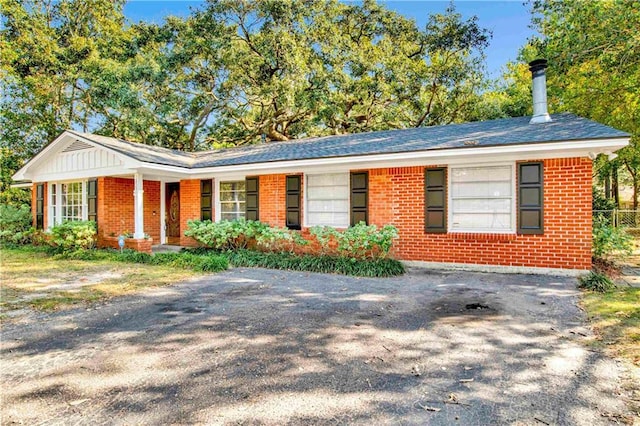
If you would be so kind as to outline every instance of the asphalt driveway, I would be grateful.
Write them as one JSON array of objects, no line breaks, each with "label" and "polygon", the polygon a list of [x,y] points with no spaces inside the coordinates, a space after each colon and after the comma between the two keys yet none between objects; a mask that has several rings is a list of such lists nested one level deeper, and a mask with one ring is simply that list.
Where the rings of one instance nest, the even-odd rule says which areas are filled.
[{"label": "asphalt driveway", "polygon": [[621,366],[584,344],[593,337],[577,304],[574,278],[413,270],[404,277],[389,279],[359,279],[340,276],[254,269],[237,269],[91,307],[58,313],[32,315],[22,322],[3,326],[1,348],[2,423],[99,424],[305,424],[607,424],[629,418],[619,394]]}]

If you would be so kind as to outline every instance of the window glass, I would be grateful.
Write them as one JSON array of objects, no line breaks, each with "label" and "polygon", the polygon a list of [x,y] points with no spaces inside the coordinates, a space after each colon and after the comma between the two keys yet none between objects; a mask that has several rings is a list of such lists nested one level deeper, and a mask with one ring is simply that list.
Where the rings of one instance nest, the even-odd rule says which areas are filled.
[{"label": "window glass", "polygon": [[234,181],[232,182],[220,182],[220,194],[221,220],[234,220],[245,217],[245,181]]},{"label": "window glass", "polygon": [[454,231],[475,232],[506,232],[513,231],[513,170],[511,166],[495,166],[491,167],[479,167],[453,168],[451,172],[451,222],[450,229]]},{"label": "window glass", "polygon": [[51,189],[51,210],[54,224],[58,224],[67,221],[76,221],[85,220],[86,206],[84,205],[83,182],[70,182],[68,183],[60,183],[52,184]]},{"label": "window glass", "polygon": [[324,226],[343,227],[345,228],[349,226],[349,173],[336,173],[335,174],[309,175],[306,178],[307,186],[306,190],[307,206],[307,210],[306,214],[308,226]]}]

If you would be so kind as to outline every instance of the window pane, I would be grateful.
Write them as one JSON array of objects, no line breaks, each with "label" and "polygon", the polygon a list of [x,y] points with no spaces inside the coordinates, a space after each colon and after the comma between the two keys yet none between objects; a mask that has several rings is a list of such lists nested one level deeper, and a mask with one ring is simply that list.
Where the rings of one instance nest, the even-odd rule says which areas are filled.
[{"label": "window pane", "polygon": [[235,220],[245,216],[245,181],[230,181],[228,182],[220,182],[220,201],[221,219],[226,220]]},{"label": "window pane", "polygon": [[499,166],[492,167],[453,168],[451,172],[451,229],[455,230],[488,232],[495,231],[513,231],[513,193],[512,166]]},{"label": "window pane", "polygon": [[312,226],[319,225],[341,227],[348,227],[349,223],[349,173],[338,173],[336,174],[312,175],[307,175],[307,225]]},{"label": "window pane", "polygon": [[471,183],[473,182],[457,183],[453,183],[452,194],[453,197],[500,197],[511,196],[511,188],[512,184],[510,180],[509,182],[483,182]]},{"label": "window pane", "polygon": [[492,213],[496,212],[503,213],[511,213],[511,205],[512,207],[511,199],[454,199],[452,206],[454,212],[460,212],[483,213],[487,212]]},{"label": "window pane", "polygon": [[471,230],[475,229],[482,230],[511,230],[511,215],[498,213],[494,214],[489,214],[457,213],[452,214],[452,229],[458,229]]},{"label": "window pane", "polygon": [[452,182],[476,182],[511,181],[511,166],[500,166],[498,167],[486,167],[464,168],[454,168],[452,172]]}]

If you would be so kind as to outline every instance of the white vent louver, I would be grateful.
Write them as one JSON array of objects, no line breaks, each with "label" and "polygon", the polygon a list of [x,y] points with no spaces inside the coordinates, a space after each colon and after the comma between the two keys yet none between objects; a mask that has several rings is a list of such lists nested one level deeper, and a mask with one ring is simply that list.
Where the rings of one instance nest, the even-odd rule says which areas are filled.
[{"label": "white vent louver", "polygon": [[65,148],[62,152],[70,152],[88,149],[92,148],[92,145],[89,144],[78,140],[75,140],[75,141]]}]

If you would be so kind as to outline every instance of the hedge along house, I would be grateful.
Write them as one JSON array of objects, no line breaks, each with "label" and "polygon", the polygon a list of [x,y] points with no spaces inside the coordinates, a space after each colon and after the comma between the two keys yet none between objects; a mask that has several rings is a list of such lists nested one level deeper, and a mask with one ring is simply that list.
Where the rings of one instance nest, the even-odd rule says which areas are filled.
[{"label": "hedge along house", "polygon": [[561,269],[579,271],[589,269],[591,262],[591,205],[592,161],[598,153],[610,154],[628,143],[629,134],[571,114],[548,115],[544,71],[547,61],[539,60],[530,64],[534,77],[534,116],[439,126],[322,137],[204,152],[188,153],[66,130],[17,172],[13,179],[32,182],[34,226],[45,229],[66,220],[92,219],[97,221],[100,246],[116,246],[118,234],[133,232],[126,246],[149,252],[152,244],[196,245],[194,241],[184,236],[188,219],[253,219],[275,226],[301,230],[318,225],[345,228],[360,221],[378,225],[394,224],[400,233],[394,249],[395,257],[406,261],[474,265],[499,265],[522,271],[532,268]]}]

